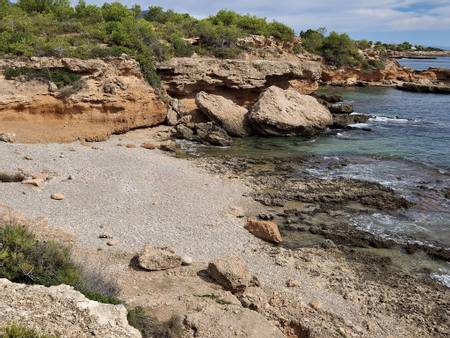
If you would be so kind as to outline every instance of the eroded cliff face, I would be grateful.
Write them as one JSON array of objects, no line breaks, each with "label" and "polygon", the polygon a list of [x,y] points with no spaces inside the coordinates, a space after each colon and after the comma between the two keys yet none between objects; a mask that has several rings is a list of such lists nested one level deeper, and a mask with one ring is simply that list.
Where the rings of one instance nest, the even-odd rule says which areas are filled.
[{"label": "eroded cliff face", "polygon": [[290,60],[265,60],[261,59],[255,60],[222,60],[214,58],[205,58],[174,58],[157,66],[157,71],[161,78],[163,87],[171,97],[193,101],[196,94],[201,91],[206,91],[211,94],[220,95],[231,100],[240,105],[248,107],[255,103],[261,92],[273,85],[286,89],[294,89],[303,94],[309,94],[315,91],[318,87],[321,71],[320,64],[314,61]]},{"label": "eroded cliff face", "polygon": [[385,63],[385,68],[380,70],[366,70],[356,67],[348,68],[350,67],[336,68],[325,65],[322,66],[322,74],[320,82],[326,85],[345,86],[349,86],[361,84],[378,85],[386,85],[391,86],[400,85],[404,83],[430,84],[436,84],[440,82],[448,82],[450,79],[450,71],[443,69],[431,69],[424,71],[416,71],[409,68],[403,67],[395,60],[387,60]]},{"label": "eroded cliff face", "polygon": [[[0,61],[0,132],[16,133],[18,142],[64,142],[78,139],[87,140],[102,140],[114,133],[122,133],[134,128],[157,125],[165,121],[167,109],[154,90],[142,77],[138,63],[125,56],[117,58],[88,60],[71,59],[39,58],[34,57],[24,61]],[[3,74],[7,68],[23,68],[39,70],[66,70],[82,76],[79,80],[68,86],[58,89],[54,84],[39,78],[33,80],[18,78],[7,80]]]}]

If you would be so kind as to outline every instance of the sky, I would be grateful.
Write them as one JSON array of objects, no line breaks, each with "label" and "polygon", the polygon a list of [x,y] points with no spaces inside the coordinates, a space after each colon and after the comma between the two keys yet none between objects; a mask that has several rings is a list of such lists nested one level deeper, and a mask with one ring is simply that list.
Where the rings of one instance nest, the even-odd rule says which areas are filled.
[{"label": "sky", "polygon": [[[245,14],[249,13],[279,21],[289,25],[298,32],[305,29],[325,27],[329,31],[348,32],[353,38],[387,42],[399,42],[408,41],[417,44],[450,48],[450,0],[230,0],[226,1],[212,0],[153,0],[149,1],[137,0],[119,1],[126,5],[140,4],[143,10],[152,5],[160,6],[166,9],[171,9],[181,12],[186,12],[196,17],[201,18],[213,14],[221,9],[231,9]],[[106,1],[98,0],[88,0],[89,3],[101,4]]]}]

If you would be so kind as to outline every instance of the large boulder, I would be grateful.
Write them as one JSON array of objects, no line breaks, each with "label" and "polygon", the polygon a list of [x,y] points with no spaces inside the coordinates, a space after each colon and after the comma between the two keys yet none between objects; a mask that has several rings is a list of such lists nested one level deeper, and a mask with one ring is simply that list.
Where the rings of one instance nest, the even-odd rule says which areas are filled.
[{"label": "large boulder", "polygon": [[250,127],[248,126],[247,119],[248,110],[247,109],[236,104],[233,101],[218,95],[209,94],[202,91],[196,95],[196,102],[198,107],[213,121],[217,123],[225,129],[230,135],[240,137],[248,135],[250,132]]},{"label": "large boulder", "polygon": [[270,221],[265,221],[253,219],[250,219],[247,223],[245,227],[247,230],[255,236],[269,242],[278,243],[282,243],[282,237],[279,230],[277,223]]},{"label": "large boulder", "polygon": [[254,286],[258,284],[257,280],[247,269],[245,264],[241,258],[237,256],[226,256],[228,257],[223,257],[208,264],[208,275],[225,289],[234,293],[244,291],[249,286]]},{"label": "large boulder", "polygon": [[326,128],[331,125],[333,121],[332,116],[328,109],[319,103],[314,97],[301,94],[293,90],[284,90],[275,86],[271,86],[261,95],[250,114],[249,118],[254,128],[263,135],[272,136],[280,136],[309,135],[314,134]]},{"label": "large boulder", "polygon": [[178,267],[182,265],[182,260],[180,256],[176,255],[174,251],[166,247],[162,248],[156,248],[150,245],[145,245],[143,251],[137,256],[138,265],[142,268],[150,271],[154,271],[165,270]]},{"label": "large boulder", "polygon": [[105,304],[90,300],[70,286],[63,285],[48,287],[37,285],[29,285],[13,283],[6,279],[0,279],[0,328],[12,324],[22,324],[45,334],[58,337],[77,338],[98,337],[121,338],[141,338],[139,331],[129,325],[127,319],[127,309],[122,305],[115,305]]}]

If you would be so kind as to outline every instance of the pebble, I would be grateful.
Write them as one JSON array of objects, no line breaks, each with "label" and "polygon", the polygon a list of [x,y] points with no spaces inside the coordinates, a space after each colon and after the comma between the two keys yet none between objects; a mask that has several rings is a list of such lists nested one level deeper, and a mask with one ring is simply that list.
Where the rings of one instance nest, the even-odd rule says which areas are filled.
[{"label": "pebble", "polygon": [[156,149],[156,146],[154,144],[150,143],[145,143],[141,145],[141,147],[146,149],[151,150]]},{"label": "pebble", "polygon": [[134,144],[126,144],[126,146],[124,147],[129,148],[136,148],[136,145]]},{"label": "pebble", "polygon": [[286,286],[291,288],[293,287],[297,287],[298,285],[298,283],[291,279],[290,279],[286,281]]},{"label": "pebble", "polygon": [[120,242],[117,240],[111,240],[106,243],[108,246],[115,246],[119,244]]},{"label": "pebble", "polygon": [[182,265],[188,266],[192,264],[193,262],[193,258],[187,255],[185,255],[181,257],[182,263]]},{"label": "pebble", "polygon": [[24,158],[25,160],[29,160],[29,161],[33,160],[33,158],[29,156],[25,156]]},{"label": "pebble", "polygon": [[309,304],[309,306],[316,310],[320,310],[322,306],[321,302],[319,300],[316,299],[312,300]]},{"label": "pebble", "polygon": [[50,197],[52,198],[50,199],[57,200],[62,200],[66,197],[63,194],[59,193],[53,193]]}]

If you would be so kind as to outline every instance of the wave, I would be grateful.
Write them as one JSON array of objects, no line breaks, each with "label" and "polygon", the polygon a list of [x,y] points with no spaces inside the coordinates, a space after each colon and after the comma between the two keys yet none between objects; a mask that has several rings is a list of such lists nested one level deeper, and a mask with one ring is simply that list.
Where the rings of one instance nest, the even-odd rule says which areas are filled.
[{"label": "wave", "polygon": [[383,116],[374,116],[368,119],[372,122],[389,123],[406,123],[417,122],[414,120],[410,120],[410,119],[394,117],[395,118]]}]

